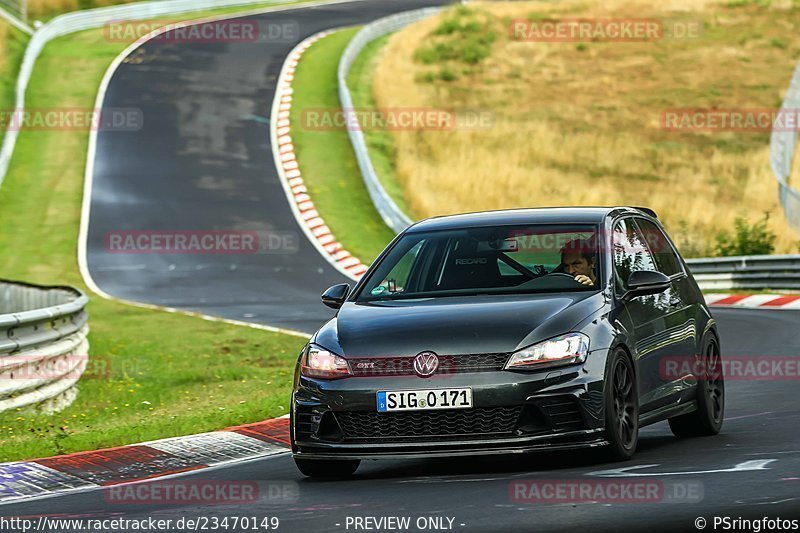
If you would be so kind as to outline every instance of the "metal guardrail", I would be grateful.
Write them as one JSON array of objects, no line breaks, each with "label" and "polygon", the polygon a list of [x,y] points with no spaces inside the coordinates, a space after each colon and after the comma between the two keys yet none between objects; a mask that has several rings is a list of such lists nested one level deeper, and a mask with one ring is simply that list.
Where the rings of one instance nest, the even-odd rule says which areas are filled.
[{"label": "metal guardrail", "polygon": [[16,0],[0,0],[0,18],[2,18],[19,30],[31,35],[33,34],[33,30],[26,24],[27,18],[27,3],[23,0],[21,4]]},{"label": "metal guardrail", "polygon": [[[785,126],[781,128],[772,130],[770,142],[770,162],[772,170],[779,184],[779,196],[787,221],[796,228],[800,228],[800,192],[792,188],[788,183],[791,173],[793,156],[797,140],[797,132],[796,127],[789,128]],[[800,65],[799,63],[794,72],[783,103],[780,112],[795,115],[800,109]]]},{"label": "metal guardrail", "polygon": [[18,17],[23,24],[27,16],[27,0],[0,0],[0,9],[6,11],[13,16]]},{"label": "metal guardrail", "polygon": [[69,402],[76,394],[74,386],[84,371],[88,358],[88,317],[84,309],[89,300],[81,291],[68,287],[47,287],[0,280],[0,412],[47,402],[46,409],[53,410]]},{"label": "metal guardrail", "polygon": [[[284,4],[292,0],[161,0],[149,2],[141,2],[109,7],[97,8],[60,15],[47,22],[34,32],[25,51],[17,80],[15,110],[20,113],[25,107],[25,94],[36,60],[48,42],[56,38],[75,32],[100,27],[110,22],[130,20],[143,20],[168,15],[226,7],[260,4]],[[18,134],[18,128],[10,120],[0,153],[0,187],[6,174],[13,152]]]},{"label": "metal guardrail", "polygon": [[355,153],[361,173],[373,203],[387,226],[398,234],[412,224],[411,220],[396,204],[381,184],[370,158],[363,133],[357,126],[358,122],[355,116],[353,100],[346,81],[351,68],[357,57],[368,44],[376,39],[394,32],[410,24],[440,12],[444,8],[435,7],[405,12],[380,19],[367,25],[354,36],[341,57],[338,69],[338,82],[340,102],[347,121],[349,137]]},{"label": "metal guardrail", "polygon": [[800,255],[776,255],[772,256],[744,256],[713,258],[691,259],[686,261],[695,279],[702,290],[733,290],[737,289],[791,291],[800,289]]}]

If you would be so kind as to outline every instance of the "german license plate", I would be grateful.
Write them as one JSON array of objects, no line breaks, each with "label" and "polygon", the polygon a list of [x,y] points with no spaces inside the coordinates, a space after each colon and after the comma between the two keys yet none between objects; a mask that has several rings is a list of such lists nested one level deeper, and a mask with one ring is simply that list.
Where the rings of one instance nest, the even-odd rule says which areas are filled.
[{"label": "german license plate", "polygon": [[378,412],[447,409],[463,409],[472,407],[472,388],[452,388],[450,389],[433,389],[398,391],[378,391],[377,396],[377,404]]}]

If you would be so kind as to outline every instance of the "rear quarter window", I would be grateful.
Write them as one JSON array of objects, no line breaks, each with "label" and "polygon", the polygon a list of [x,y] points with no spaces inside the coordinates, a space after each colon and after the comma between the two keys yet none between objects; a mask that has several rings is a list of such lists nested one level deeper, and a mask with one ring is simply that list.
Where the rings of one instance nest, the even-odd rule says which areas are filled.
[{"label": "rear quarter window", "polygon": [[681,262],[677,254],[669,240],[665,234],[658,226],[646,219],[637,218],[636,221],[643,235],[654,258],[657,267],[660,272],[668,276],[672,276],[679,273],[683,273]]}]

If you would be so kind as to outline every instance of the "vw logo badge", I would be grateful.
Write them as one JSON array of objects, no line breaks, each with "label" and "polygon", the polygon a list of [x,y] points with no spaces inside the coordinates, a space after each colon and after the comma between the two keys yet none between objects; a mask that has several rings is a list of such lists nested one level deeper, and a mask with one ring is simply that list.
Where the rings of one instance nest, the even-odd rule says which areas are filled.
[{"label": "vw logo badge", "polygon": [[440,364],[437,356],[434,352],[426,351],[418,354],[415,358],[413,363],[413,367],[416,373],[421,377],[428,377],[434,374]]}]

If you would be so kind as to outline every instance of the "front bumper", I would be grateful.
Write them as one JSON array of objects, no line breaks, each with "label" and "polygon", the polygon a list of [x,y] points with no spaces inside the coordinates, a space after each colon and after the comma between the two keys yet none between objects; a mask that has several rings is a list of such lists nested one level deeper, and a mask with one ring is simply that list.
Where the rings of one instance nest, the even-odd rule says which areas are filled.
[{"label": "front bumper", "polygon": [[[603,376],[592,375],[583,365],[533,373],[502,371],[441,375],[424,378],[413,376],[378,377],[354,377],[330,381],[297,377],[292,405],[292,452],[298,457],[321,459],[387,459],[443,456],[505,454],[601,446],[607,443],[603,437]],[[464,410],[418,411],[395,413],[377,413],[376,391],[451,388],[471,387],[473,392],[473,408]]]},{"label": "front bumper", "polygon": [[320,446],[307,444],[298,446],[294,453],[295,457],[314,459],[419,459],[437,457],[449,457],[532,453],[542,451],[567,450],[603,446],[609,444],[602,436],[602,428],[561,434],[517,439],[503,439],[479,441],[452,441],[445,443],[424,442],[394,446],[385,444],[375,445],[364,444],[354,445],[328,445]]}]

